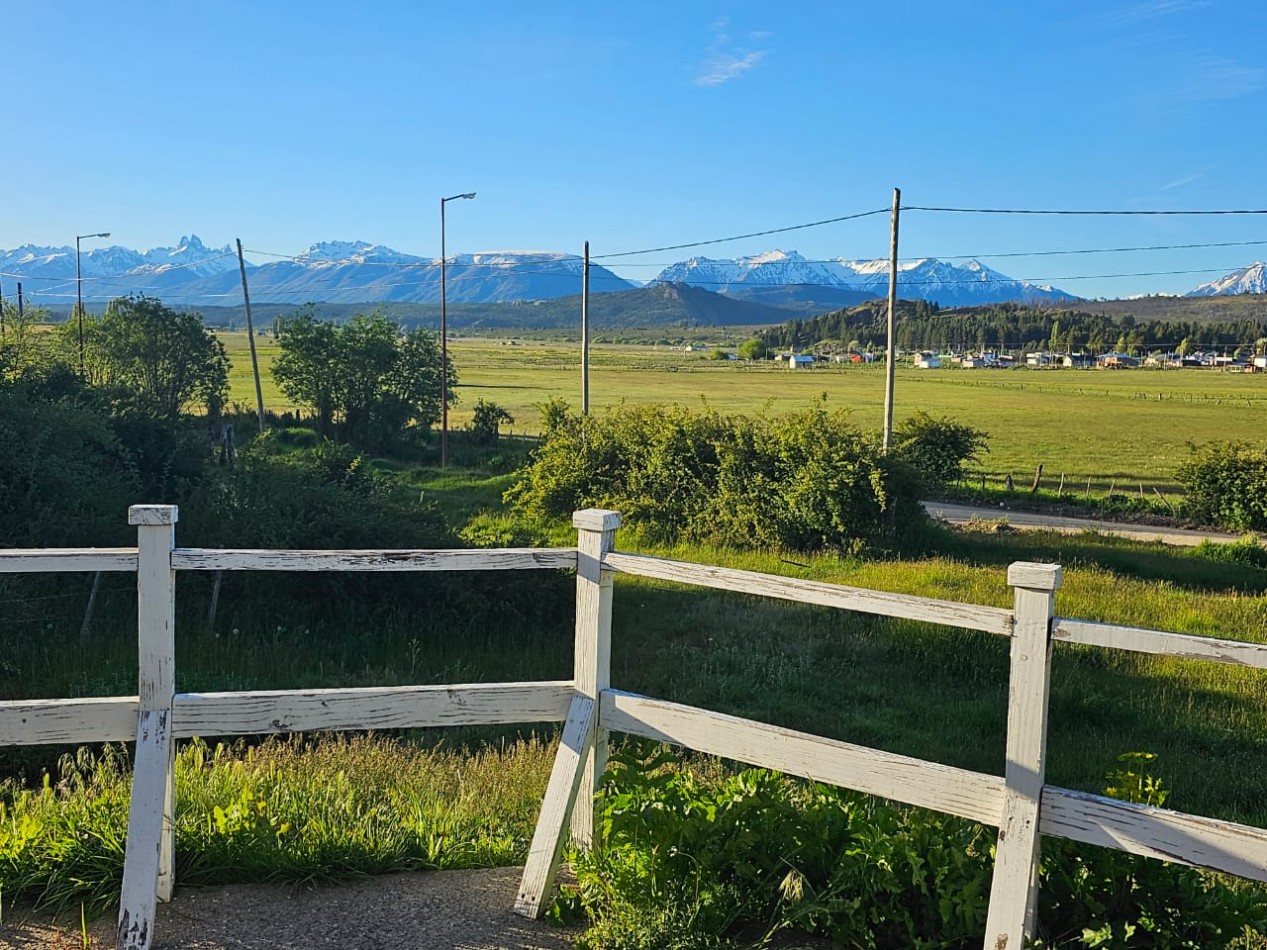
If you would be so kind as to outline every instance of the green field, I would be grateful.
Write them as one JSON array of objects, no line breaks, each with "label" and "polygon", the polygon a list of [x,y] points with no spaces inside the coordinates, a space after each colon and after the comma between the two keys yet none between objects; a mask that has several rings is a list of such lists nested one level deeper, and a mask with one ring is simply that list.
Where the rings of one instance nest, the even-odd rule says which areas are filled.
[{"label": "green field", "polygon": [[[1068,490],[1084,491],[1090,478],[1092,491],[1150,489],[1173,490],[1175,472],[1188,453],[1187,444],[1219,440],[1262,441],[1267,435],[1267,376],[1194,371],[1139,370],[1127,371],[1020,369],[1010,371],[916,370],[899,366],[895,388],[898,421],[916,411],[949,416],[984,430],[990,435],[990,453],[977,468],[1000,478],[1010,473],[1026,484],[1036,465],[1043,463],[1048,480],[1066,476]],[[698,406],[705,402],[722,411],[779,413],[802,408],[825,393],[830,404],[852,407],[861,426],[881,427],[885,376],[881,367],[825,366],[794,373],[775,364],[720,363],[672,347],[603,344],[592,348],[591,399],[593,407],[627,403],[672,402]],[[556,395],[580,405],[580,358],[575,344],[462,338],[451,340],[450,349],[459,377],[459,403],[450,418],[454,426],[465,425],[478,398],[504,406],[516,417],[515,432],[535,434],[540,426],[536,405]],[[231,399],[249,406],[255,402],[244,333],[222,333],[232,359]],[[272,338],[261,338],[259,349],[267,408],[291,408],[266,372],[278,350]]]}]

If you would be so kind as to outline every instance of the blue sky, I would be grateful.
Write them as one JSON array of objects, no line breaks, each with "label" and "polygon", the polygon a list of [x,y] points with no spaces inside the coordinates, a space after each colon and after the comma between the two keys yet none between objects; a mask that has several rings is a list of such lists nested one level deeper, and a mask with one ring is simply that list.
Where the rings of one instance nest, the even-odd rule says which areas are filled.
[{"label": "blue sky", "polygon": [[[780,227],[886,206],[896,184],[909,204],[1047,208],[1266,208],[1267,32],[1258,2],[1223,0],[836,3],[580,3],[257,2],[107,4],[68,1],[8,5],[0,73],[2,96],[0,246],[73,243],[74,233],[109,229],[115,242],[145,249],[193,232],[216,246],[240,236],[248,247],[291,254],[318,240],[367,240],[417,254],[438,254],[438,197],[474,189],[480,197],[449,209],[449,252],[500,249],[578,250],[588,237],[595,255]],[[1265,218],[1002,218],[910,212],[902,220],[902,257],[1267,239]],[[1186,290],[1215,273],[1085,280],[1087,275],[1208,269],[1221,273],[1267,256],[1267,246],[984,261],[1016,277],[1048,279],[1085,296]],[[883,257],[887,252],[887,219],[875,218],[699,250],[717,258],[783,246],[811,256]],[[664,253],[630,261],[621,273],[644,280],[684,253]]]}]

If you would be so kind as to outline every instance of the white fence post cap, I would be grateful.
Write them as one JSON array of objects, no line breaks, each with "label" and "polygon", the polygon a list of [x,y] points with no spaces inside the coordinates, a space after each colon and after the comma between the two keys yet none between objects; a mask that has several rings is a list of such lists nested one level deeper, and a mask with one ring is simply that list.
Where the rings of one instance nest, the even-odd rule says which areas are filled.
[{"label": "white fence post cap", "polygon": [[1015,562],[1008,567],[1007,581],[1010,586],[1035,590],[1056,591],[1062,586],[1062,567],[1057,564],[1026,562]]},{"label": "white fence post cap", "polygon": [[574,527],[581,530],[600,531],[612,531],[618,529],[621,525],[621,516],[619,512],[601,509],[586,509],[574,512],[572,522]]},{"label": "white fence post cap", "polygon": [[172,525],[178,521],[178,507],[173,505],[135,505],[128,508],[128,525],[141,526]]}]

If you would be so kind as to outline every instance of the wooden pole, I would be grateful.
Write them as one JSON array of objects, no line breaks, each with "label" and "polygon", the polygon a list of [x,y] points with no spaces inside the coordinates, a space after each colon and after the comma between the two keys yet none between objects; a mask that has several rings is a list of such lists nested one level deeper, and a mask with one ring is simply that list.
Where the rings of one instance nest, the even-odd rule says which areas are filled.
[{"label": "wooden pole", "polygon": [[220,596],[223,574],[223,570],[216,570],[214,574],[213,586],[211,596],[208,614],[208,624],[209,628],[214,628],[218,607],[218,603]]},{"label": "wooden pole", "polygon": [[153,940],[156,899],[167,902],[174,888],[174,812],[172,707],[174,694],[174,634],[175,574],[171,563],[177,510],[175,506],[141,505],[129,508],[129,523],[138,527],[138,554],[137,571],[138,601],[139,695],[137,736],[117,939],[119,950],[149,950]]},{"label": "wooden pole", "polygon": [[446,199],[442,198],[440,202],[441,244],[440,266],[441,286],[441,439],[441,468],[447,467],[448,459],[448,434],[447,323],[447,284],[446,261],[445,214]]},{"label": "wooden pole", "polygon": [[584,243],[584,258],[582,278],[582,299],[581,303],[582,323],[582,411],[583,415],[589,415],[589,312],[588,314],[590,261],[589,243],[587,239]]},{"label": "wooden pole", "polygon": [[578,548],[574,675],[574,694],[529,851],[515,906],[516,914],[537,919],[550,895],[570,824],[572,841],[585,849],[595,846],[594,796],[606,764],[607,740],[599,718],[603,691],[610,689],[610,653],[612,597],[612,573],[602,569],[602,558],[613,550],[615,532],[622,522],[618,512],[595,509],[574,512],[573,523],[578,530]]},{"label": "wooden pole", "polygon": [[96,601],[99,590],[101,580],[102,572],[95,572],[90,594],[81,626],[80,635],[81,640],[86,640],[89,635]]},{"label": "wooden pole", "polygon": [[261,382],[254,333],[247,278],[245,268],[242,243],[239,237],[236,241],[244,301],[245,317],[249,343],[249,347],[257,399],[257,409],[259,420],[259,430],[261,434],[265,431],[265,421]]},{"label": "wooden pole", "polygon": [[895,327],[895,317],[897,294],[897,277],[900,189],[894,187],[891,223],[890,265],[887,316],[886,380],[883,433],[883,450],[887,453],[891,445],[893,422],[894,381],[896,354]]},{"label": "wooden pole", "polygon": [[1008,567],[1008,582],[1014,589],[1014,630],[1011,640],[1010,683],[1006,746],[1004,806],[998,836],[984,947],[1020,949],[1034,935],[1037,905],[1040,811],[1045,775],[1052,641],[1050,636],[1056,590],[1062,585],[1062,571],[1059,565],[1019,562]]},{"label": "wooden pole", "polygon": [[[615,533],[622,521],[618,512],[595,509],[574,512],[573,524],[578,530],[578,553],[574,662],[575,691],[599,702],[602,691],[610,688],[610,655],[612,600],[612,573],[601,569],[602,557],[613,550]],[[594,796],[606,766],[607,745],[604,731],[600,728],[595,737],[593,751],[587,758],[580,794],[572,814],[571,833],[573,843],[589,848],[594,842]]]}]

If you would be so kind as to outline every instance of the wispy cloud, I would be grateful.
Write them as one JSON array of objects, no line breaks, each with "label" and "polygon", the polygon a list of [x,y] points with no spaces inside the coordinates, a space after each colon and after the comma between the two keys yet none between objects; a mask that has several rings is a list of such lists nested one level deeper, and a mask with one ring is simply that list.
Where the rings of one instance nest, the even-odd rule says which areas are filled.
[{"label": "wispy cloud", "polygon": [[[736,78],[755,66],[764,58],[768,50],[748,48],[734,44],[727,32],[729,25],[729,17],[718,17],[709,27],[714,36],[708,47],[699,72],[694,81],[699,86],[717,86]],[[760,42],[770,38],[773,34],[763,31],[755,31],[747,34],[749,40]]]},{"label": "wispy cloud", "polygon": [[1178,91],[1179,98],[1190,101],[1202,101],[1232,99],[1251,94],[1262,89],[1267,81],[1267,71],[1260,67],[1244,65],[1222,56],[1202,54],[1193,59]]},{"label": "wispy cloud", "polygon": [[1205,177],[1207,170],[1201,170],[1176,179],[1160,186],[1158,190],[1163,192],[1180,188],[1199,180]]},{"label": "wispy cloud", "polygon": [[1210,0],[1143,0],[1145,1],[1114,10],[1105,11],[1094,18],[1102,26],[1123,26],[1134,25],[1170,16],[1202,9],[1210,6]]}]

